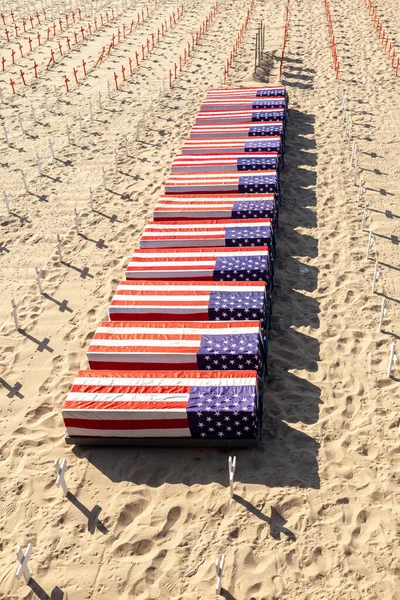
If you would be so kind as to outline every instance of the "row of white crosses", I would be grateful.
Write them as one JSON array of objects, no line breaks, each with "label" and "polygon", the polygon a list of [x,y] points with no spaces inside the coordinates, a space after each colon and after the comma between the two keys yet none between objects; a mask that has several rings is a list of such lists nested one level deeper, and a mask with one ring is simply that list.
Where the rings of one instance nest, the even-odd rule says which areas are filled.
[{"label": "row of white crosses", "polygon": [[[349,140],[353,138],[350,112],[348,98],[347,87],[343,88],[340,88],[342,92],[342,100],[341,109],[343,113],[343,120],[345,124],[346,130]],[[357,153],[357,146],[355,141],[353,141],[351,150],[350,163],[350,168],[354,168],[354,184],[356,185],[359,172],[358,158]],[[389,354],[389,361],[387,371],[387,376],[391,377],[393,366],[397,364],[398,360],[395,347],[395,341],[392,341]],[[376,284],[379,279],[381,274],[378,260],[375,260],[372,283],[372,293],[375,293]],[[378,331],[381,332],[384,318],[387,316],[387,301],[383,297],[379,320]],[[366,259],[369,259],[370,252],[375,243],[375,239],[371,228],[369,228],[366,252]],[[365,182],[360,178],[358,188],[357,206],[360,206],[362,196],[365,191]],[[366,219],[369,215],[368,205],[365,202],[361,225],[361,231],[364,231]]]},{"label": "row of white crosses", "polygon": [[[16,573],[16,577],[19,579],[22,575],[28,584],[31,577],[28,567],[28,560],[32,551],[32,545],[30,542],[24,552],[21,546],[18,546],[16,553],[19,564]],[[62,489],[64,496],[67,496],[69,492],[68,486],[65,478],[65,474],[67,467],[67,462],[65,458],[60,462],[59,458],[55,460],[54,465],[57,477],[55,482],[56,486]],[[222,554],[216,558],[216,579],[215,590],[218,596],[221,592],[223,571],[225,563],[225,555]],[[236,466],[236,457],[229,456],[228,463],[228,470],[231,498],[233,498],[233,485]]]}]

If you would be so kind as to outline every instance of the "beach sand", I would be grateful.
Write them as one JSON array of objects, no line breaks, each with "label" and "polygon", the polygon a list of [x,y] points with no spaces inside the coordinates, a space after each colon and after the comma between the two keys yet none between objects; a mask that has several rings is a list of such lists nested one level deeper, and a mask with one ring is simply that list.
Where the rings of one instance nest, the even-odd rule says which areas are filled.
[{"label": "beach sand", "polygon": [[[78,369],[86,367],[85,352],[98,322],[105,318],[107,306],[163,186],[171,163],[187,135],[207,88],[219,87],[224,65],[248,7],[243,1],[221,0],[215,19],[170,91],[158,102],[163,77],[168,87],[168,72],[213,5],[210,1],[187,0],[183,17],[116,92],[112,73],[122,68],[177,6],[172,2],[158,2],[147,21],[120,43],[99,67],[83,78],[82,58],[91,66],[122,23],[130,23],[145,3],[114,5],[117,19],[62,57],[31,86],[33,59],[43,66],[60,39],[66,48],[66,31],[0,74],[4,103],[0,105],[1,126],[6,126],[11,144],[8,148],[1,133],[1,187],[10,193],[11,214],[1,207],[0,270],[1,375],[0,468],[0,599],[50,598],[54,600],[203,599],[215,597],[215,559],[220,552],[227,556],[223,579],[224,597],[236,600],[359,600],[389,600],[398,597],[399,415],[399,363],[390,379],[386,375],[390,344],[400,335],[399,238],[400,234],[399,83],[389,65],[362,0],[329,0],[344,82],[347,86],[359,166],[366,190],[359,208],[350,161],[351,144],[345,136],[338,85],[335,81],[323,0],[291,0],[290,29],[282,82],[289,88],[290,104],[277,255],[264,439],[258,448],[238,451],[234,500],[230,500],[227,473],[228,450],[66,447],[60,406]],[[228,81],[228,86],[277,83],[284,24],[284,4],[276,0],[256,1],[250,24]],[[15,580],[16,546],[33,543],[30,584]],[[377,0],[374,4],[386,18],[392,40],[398,38],[400,24],[396,0]],[[254,37],[260,18],[266,23],[265,58],[254,76]],[[55,485],[54,459],[67,457],[68,500]],[[20,331],[16,333],[10,312],[12,297],[20,301]],[[371,290],[374,262],[379,258],[381,274],[373,296]],[[387,299],[387,316],[379,334],[378,323],[383,296]],[[43,268],[42,297],[35,283],[35,264]],[[365,256],[369,228],[375,237],[368,261]],[[63,265],[57,258],[57,233],[63,240]],[[74,208],[81,212],[79,236],[74,227]],[[36,155],[42,156],[43,177],[37,176]],[[360,226],[365,202],[369,208],[363,232]],[[29,192],[25,193],[19,170],[25,170]],[[3,41],[2,55],[19,46]],[[25,69],[28,87],[23,88],[18,72]],[[10,76],[17,82],[17,95],[11,97]],[[146,115],[138,142],[135,125]],[[72,70],[79,66],[80,86],[75,85]],[[68,74],[72,91],[66,94],[63,77]],[[93,188],[94,212],[89,206],[89,185]],[[51,157],[48,140],[54,140],[55,161]],[[20,131],[17,115],[21,114],[26,134]],[[102,185],[102,168],[106,169],[106,190]],[[60,102],[55,99],[54,85],[59,87]],[[69,145],[65,126],[72,127]],[[26,48],[28,33],[19,38]],[[83,23],[94,22],[89,12]],[[113,91],[107,98],[107,79]],[[32,102],[37,123],[31,117]]]}]

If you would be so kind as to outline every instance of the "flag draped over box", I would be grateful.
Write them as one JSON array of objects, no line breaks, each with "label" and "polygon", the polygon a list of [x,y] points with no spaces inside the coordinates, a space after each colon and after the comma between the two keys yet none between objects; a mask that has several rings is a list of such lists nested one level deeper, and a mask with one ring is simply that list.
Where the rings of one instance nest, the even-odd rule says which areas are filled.
[{"label": "flag draped over box", "polygon": [[241,137],[237,138],[228,138],[219,137],[207,139],[186,139],[182,147],[181,152],[183,154],[231,154],[235,155],[245,153],[252,153],[277,152],[280,157],[282,153],[282,138],[279,136],[270,136],[264,137],[262,136],[247,140]]},{"label": "flag draped over box", "polygon": [[212,97],[204,100],[200,107],[200,113],[220,111],[262,111],[264,114],[263,120],[268,121],[275,121],[284,120],[286,108],[286,97],[271,97],[247,99],[243,98],[225,98],[221,99]]},{"label": "flag draped over box", "polygon": [[239,219],[234,221],[229,219],[197,221],[199,220],[152,222],[146,225],[140,241],[140,248],[158,248],[220,246],[230,247],[235,246],[272,246],[273,238],[273,228],[271,219]]},{"label": "flag draped over box", "polygon": [[276,121],[278,122],[251,124],[252,123],[207,125],[194,125],[189,134],[190,139],[227,138],[241,138],[284,135],[284,126],[282,121]]},{"label": "flag draped over box", "polygon": [[174,195],[169,194],[160,197],[153,211],[153,221],[173,220],[204,219],[261,219],[268,218],[276,220],[276,206],[274,194],[253,194],[249,195],[237,194],[198,194]]},{"label": "flag draped over box", "polygon": [[182,248],[146,250],[136,249],[128,265],[125,279],[183,280],[230,281],[264,281],[269,284],[272,277],[272,267],[269,247],[239,248],[224,248],[206,248],[186,249]]},{"label": "flag draped over box", "polygon": [[211,193],[215,192],[228,193],[232,192],[244,194],[265,193],[274,193],[277,200],[279,200],[279,182],[278,173],[275,169],[262,171],[248,172],[242,174],[225,172],[209,173],[171,173],[168,178],[165,187],[165,194],[204,193]]},{"label": "flag draped over box", "polygon": [[195,370],[235,370],[250,369],[255,370],[261,375],[263,369],[264,353],[262,333],[259,321],[213,322],[160,322],[156,321],[120,322],[101,322],[91,341],[87,354],[90,369],[164,369],[169,368]]},{"label": "flag draped over box", "polygon": [[63,406],[62,414],[68,437],[150,438],[186,438],[212,440],[257,439],[259,434],[259,396],[256,372],[250,370],[201,372],[197,371],[91,371],[83,370],[78,372]]},{"label": "flag draped over box", "polygon": [[267,323],[269,306],[269,296],[264,282],[256,282],[252,283],[242,282],[231,283],[225,282],[180,282],[134,281],[126,280],[119,283],[108,309],[110,321],[162,320],[175,321],[185,320],[214,321],[260,320],[262,326]]},{"label": "flag draped over box", "polygon": [[220,124],[224,125],[234,123],[261,123],[265,122],[278,121],[282,120],[283,116],[280,111],[268,109],[255,111],[249,110],[227,110],[207,111],[199,112],[196,117],[195,125],[216,125]]},{"label": "flag draped over box", "polygon": [[177,155],[172,164],[171,169],[171,173],[180,172],[204,172],[208,173],[215,172],[233,172],[259,170],[266,170],[277,169],[279,164],[279,157],[277,152],[268,152],[266,153],[257,153],[251,154],[247,153],[239,154],[235,156],[228,154],[218,154],[220,155],[209,154],[197,155],[183,154]]},{"label": "flag draped over box", "polygon": [[249,87],[227,88],[213,88],[208,90],[206,94],[206,99],[231,97],[248,98],[270,97],[277,96],[287,96],[287,92],[285,86],[267,86],[263,87]]}]

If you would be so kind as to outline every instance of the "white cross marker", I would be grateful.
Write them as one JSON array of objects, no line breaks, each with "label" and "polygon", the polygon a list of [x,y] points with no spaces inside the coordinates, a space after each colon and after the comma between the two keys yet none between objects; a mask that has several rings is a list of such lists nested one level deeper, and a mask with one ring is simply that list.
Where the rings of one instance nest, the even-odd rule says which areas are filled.
[{"label": "white cross marker", "polygon": [[385,317],[387,316],[387,312],[386,299],[384,298],[382,298],[382,304],[380,316],[379,323],[378,331],[380,332],[382,328],[384,316]]},{"label": "white cross marker", "polygon": [[139,140],[140,126],[140,122],[137,122],[136,129],[136,140]]},{"label": "white cross marker", "polygon": [[0,86],[0,99],[2,103],[4,103],[3,92],[2,93],[2,89]]},{"label": "white cross marker", "polygon": [[40,155],[38,153],[36,156],[36,161],[40,177],[41,176],[43,175],[41,166],[42,160]]},{"label": "white cross marker", "polygon": [[387,376],[389,377],[391,376],[392,366],[393,364],[397,364],[398,360],[397,354],[395,348],[395,343],[394,340],[391,344],[390,350],[389,363],[388,362]]},{"label": "white cross marker", "polygon": [[18,546],[16,553],[19,563],[20,563],[18,567],[16,572],[16,576],[18,579],[23,575],[25,579],[26,583],[28,583],[31,577],[28,567],[28,562],[32,549],[32,545],[33,544],[29,543],[24,553],[21,546]]},{"label": "white cross marker", "polygon": [[36,125],[37,122],[35,112],[33,105],[32,103],[31,105],[31,112],[33,121]]},{"label": "white cross marker", "polygon": [[68,144],[71,144],[71,138],[70,140],[71,131],[70,127],[67,123],[66,128],[66,132],[68,140]]},{"label": "white cross marker", "polygon": [[3,200],[4,202],[8,213],[12,213],[11,212],[9,204],[9,201],[10,195],[8,192],[4,191],[3,192]]},{"label": "white cross marker", "polygon": [[353,165],[353,162],[356,156],[356,142],[353,142],[352,150],[351,154],[350,163],[350,167],[354,166]]},{"label": "white cross marker", "polygon": [[216,585],[215,589],[217,594],[220,594],[222,585],[222,578],[223,570],[225,562],[225,556],[226,555],[222,554],[216,559],[216,572],[217,574]]},{"label": "white cross marker", "polygon": [[359,207],[361,200],[361,195],[363,194],[364,190],[364,181],[362,180],[360,180],[358,192],[358,197],[357,204]]},{"label": "white cross marker", "polygon": [[3,132],[4,130],[5,139],[8,146],[9,144],[9,142],[8,131],[5,126],[3,126]]},{"label": "white cross marker", "polygon": [[372,293],[374,293],[375,289],[375,285],[380,276],[378,261],[376,261],[375,264],[373,277],[372,288]]},{"label": "white cross marker", "polygon": [[230,492],[231,498],[233,498],[234,492],[233,488],[235,471],[236,467],[236,456],[233,457],[229,456],[228,463],[229,482],[230,486]]},{"label": "white cross marker", "polygon": [[368,210],[368,206],[365,206],[363,215],[362,222],[361,230],[364,231],[364,229],[365,221],[369,214]]},{"label": "white cross marker", "polygon": [[94,192],[92,188],[90,186],[89,188],[89,198],[90,206],[92,211],[94,210],[93,201],[93,196]]},{"label": "white cross marker", "polygon": [[111,99],[111,94],[110,83],[108,79],[107,81],[107,86],[108,94],[108,98]]},{"label": "white cross marker", "polygon": [[30,191],[28,189],[28,188],[26,180],[26,175],[25,171],[21,170],[20,169],[21,177],[21,178],[23,182],[25,189],[26,192]]},{"label": "white cross marker", "polygon": [[58,91],[56,86],[54,86],[54,89],[57,101],[61,100],[59,98]]},{"label": "white cross marker", "polygon": [[82,119],[81,114],[82,113],[78,112],[78,116],[80,131],[83,131]]},{"label": "white cross marker", "polygon": [[354,170],[354,186],[357,182],[358,172],[359,169],[358,168],[357,156],[355,157]]},{"label": "white cross marker", "polygon": [[68,488],[67,483],[66,483],[64,474],[66,470],[67,466],[67,462],[65,458],[64,458],[60,464],[59,459],[55,460],[54,465],[57,473],[56,486],[58,487],[62,486],[61,487],[65,496],[68,494]]},{"label": "white cross marker", "polygon": [[39,267],[35,265],[36,276],[35,278],[39,289],[39,293],[42,294],[41,277],[42,271],[42,267],[39,268]]},{"label": "white cross marker", "polygon": [[100,111],[102,108],[102,104],[101,93],[100,91],[98,95],[99,97],[99,107]]},{"label": "white cross marker", "polygon": [[374,243],[374,239],[371,228],[369,231],[369,233],[367,246],[366,253],[366,259],[368,259],[370,250],[372,247]]},{"label": "white cross marker", "polygon": [[13,316],[15,323],[15,327],[18,331],[19,327],[18,310],[19,304],[20,306],[20,301],[15,302],[14,298],[12,298],[11,301],[12,306],[11,315]]},{"label": "white cross marker", "polygon": [[93,102],[89,101],[89,110],[90,120],[93,121],[93,108],[92,103]]},{"label": "white cross marker", "polygon": [[74,219],[76,230],[79,236],[80,231],[79,228],[79,222],[81,214],[80,211],[79,213],[76,207],[74,210]]},{"label": "white cross marker", "polygon": [[52,156],[53,159],[55,159],[54,146],[55,145],[53,141],[50,138],[48,141],[49,146]]},{"label": "white cross marker", "polygon": [[57,234],[57,247],[59,259],[60,263],[62,263],[62,243],[60,235],[61,234]]},{"label": "white cross marker", "polygon": [[22,121],[22,118],[20,114],[19,113],[17,117],[21,130],[22,134],[25,134],[25,132]]},{"label": "white cross marker", "polygon": [[103,186],[106,190],[106,170],[103,166],[102,168],[102,176]]}]

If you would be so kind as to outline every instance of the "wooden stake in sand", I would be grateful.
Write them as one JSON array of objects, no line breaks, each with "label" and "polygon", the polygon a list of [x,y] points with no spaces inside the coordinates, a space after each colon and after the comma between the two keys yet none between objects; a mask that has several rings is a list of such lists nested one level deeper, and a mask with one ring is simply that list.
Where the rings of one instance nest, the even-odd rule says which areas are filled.
[{"label": "wooden stake in sand", "polygon": [[369,253],[374,243],[374,239],[373,234],[371,229],[370,228],[369,233],[367,246],[366,253],[366,259],[370,258],[369,257]]},{"label": "wooden stake in sand", "polygon": [[11,212],[9,204],[9,201],[10,195],[8,192],[4,191],[3,192],[3,200],[4,202],[8,213],[12,213]]},{"label": "wooden stake in sand", "polygon": [[230,492],[231,498],[233,498],[234,492],[233,486],[234,482],[234,478],[236,466],[236,456],[232,457],[233,456],[229,456],[228,463],[228,470],[229,478]]},{"label": "wooden stake in sand", "polygon": [[226,555],[222,554],[216,559],[216,572],[217,576],[215,589],[217,594],[219,595],[221,591],[222,583],[222,577],[225,561],[225,556]]},{"label": "wooden stake in sand", "polygon": [[382,303],[380,317],[379,322],[378,331],[381,332],[383,323],[383,319],[387,316],[387,310],[386,299],[384,298],[382,298]]},{"label": "wooden stake in sand", "polygon": [[42,295],[41,277],[42,273],[42,267],[39,268],[39,267],[35,265],[35,270],[36,274],[35,279],[39,289],[39,293]]},{"label": "wooden stake in sand", "polygon": [[16,302],[13,297],[11,300],[12,309],[10,312],[14,319],[15,325],[16,330],[20,329],[19,328],[18,307],[19,309],[20,302],[19,300]]},{"label": "wooden stake in sand", "polygon": [[32,551],[32,545],[33,544],[29,543],[24,553],[21,546],[19,545],[16,552],[19,563],[19,565],[17,569],[16,574],[17,579],[20,579],[21,575],[23,575],[25,579],[26,583],[28,583],[31,577],[28,567],[28,562],[30,555]]},{"label": "wooden stake in sand", "polygon": [[74,213],[74,221],[76,230],[78,235],[80,234],[80,229],[79,229],[81,213],[79,212],[78,211],[76,207],[75,206]]},{"label": "wooden stake in sand", "polygon": [[377,281],[380,277],[380,274],[378,261],[375,261],[374,272],[373,276],[372,289],[372,293],[376,292],[375,291],[375,286]]},{"label": "wooden stake in sand", "polygon": [[393,364],[397,364],[398,360],[398,359],[395,347],[395,342],[394,340],[391,344],[390,351],[388,367],[387,372],[387,376],[391,378],[391,373]]},{"label": "wooden stake in sand", "polygon": [[67,466],[67,462],[65,458],[64,458],[61,463],[57,458],[54,463],[55,469],[57,474],[56,485],[57,487],[61,487],[65,496],[67,496],[68,492],[68,488],[67,483],[66,483],[64,474],[66,470]]},{"label": "wooden stake in sand", "polygon": [[59,262],[61,263],[63,262],[62,253],[62,248],[63,246],[60,234],[57,234],[57,249],[59,258]]}]

